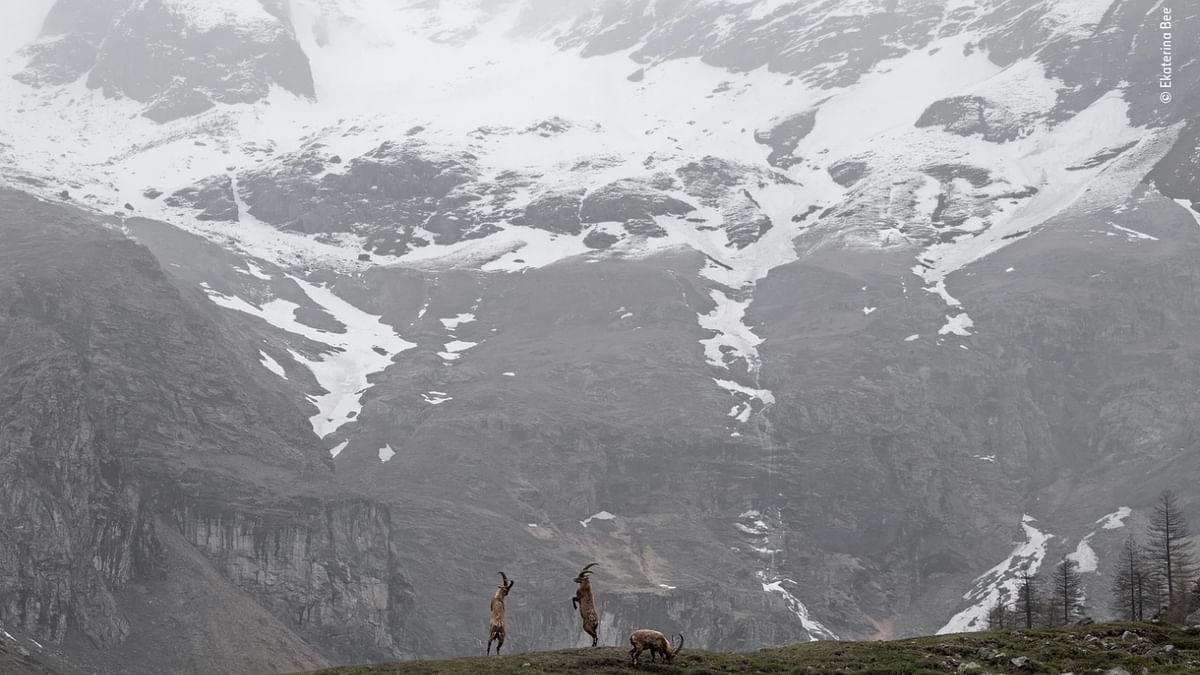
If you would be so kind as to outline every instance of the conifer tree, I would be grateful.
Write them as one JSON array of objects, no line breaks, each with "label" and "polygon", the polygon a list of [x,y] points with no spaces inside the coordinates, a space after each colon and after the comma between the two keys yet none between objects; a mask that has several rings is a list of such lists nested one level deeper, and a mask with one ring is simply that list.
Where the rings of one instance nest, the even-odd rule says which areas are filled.
[{"label": "conifer tree", "polygon": [[1167,490],[1160,495],[1147,525],[1146,561],[1153,577],[1157,580],[1164,595],[1160,605],[1170,612],[1181,605],[1184,612],[1188,604],[1186,594],[1191,590],[1189,586],[1195,567],[1189,529],[1184,519],[1177,499],[1171,491]]},{"label": "conifer tree", "polygon": [[1078,563],[1074,560],[1068,558],[1062,560],[1055,568],[1052,579],[1051,597],[1050,602],[1052,610],[1049,620],[1052,626],[1060,621],[1062,625],[1069,625],[1080,612],[1083,606],[1084,595],[1081,576]]}]

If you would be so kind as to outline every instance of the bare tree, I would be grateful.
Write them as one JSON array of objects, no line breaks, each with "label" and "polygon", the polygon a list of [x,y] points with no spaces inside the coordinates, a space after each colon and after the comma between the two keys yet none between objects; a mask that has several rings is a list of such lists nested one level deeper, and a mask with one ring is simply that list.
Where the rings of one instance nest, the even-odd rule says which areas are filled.
[{"label": "bare tree", "polygon": [[1018,578],[1019,582],[1017,592],[1016,609],[1019,621],[1023,621],[1026,629],[1031,629],[1041,613],[1040,606],[1040,590],[1036,573],[1031,573],[1027,565],[1020,572]]},{"label": "bare tree", "polygon": [[1113,597],[1111,607],[1120,616],[1132,621],[1144,620],[1145,607],[1148,600],[1147,593],[1151,581],[1146,565],[1142,548],[1131,534],[1125,541],[1119,556],[1111,589]]},{"label": "bare tree", "polygon": [[1014,611],[1008,603],[1006,595],[1000,595],[993,606],[989,609],[987,626],[989,630],[1001,630],[1012,627],[1017,621]]},{"label": "bare tree", "polygon": [[1061,619],[1062,625],[1068,625],[1082,611],[1084,595],[1078,562],[1068,558],[1059,562],[1054,571],[1052,579],[1052,590],[1050,602],[1053,609],[1049,618],[1050,623],[1056,623]]},{"label": "bare tree", "polygon": [[1187,582],[1192,576],[1195,566],[1189,530],[1176,497],[1169,489],[1160,495],[1147,525],[1148,543],[1146,549],[1147,564],[1158,579],[1165,594],[1165,605],[1169,614],[1178,607],[1186,612],[1188,586]]}]

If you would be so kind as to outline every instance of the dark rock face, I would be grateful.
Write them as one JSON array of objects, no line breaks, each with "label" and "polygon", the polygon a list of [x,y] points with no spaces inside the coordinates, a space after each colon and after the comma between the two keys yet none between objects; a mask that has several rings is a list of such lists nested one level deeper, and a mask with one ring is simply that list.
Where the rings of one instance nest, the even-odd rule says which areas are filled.
[{"label": "dark rock face", "polygon": [[792,115],[778,121],[769,129],[755,132],[755,140],[759,143],[769,146],[772,150],[768,157],[768,163],[779,168],[785,169],[800,162],[802,158],[796,158],[792,154],[799,143],[813,129],[817,111],[812,110]]},{"label": "dark rock face", "polygon": [[[1151,0],[1127,0],[1112,4],[1097,23],[1086,30],[1055,34],[1057,21],[1046,16],[1054,7],[1026,1],[997,5],[975,20],[975,25],[989,29],[979,44],[989,50],[989,58],[1003,66],[1022,58],[1034,57],[1045,67],[1048,75],[1062,80],[1065,86],[1059,90],[1059,101],[1050,115],[1051,122],[1060,121],[1085,108],[1110,91],[1121,91],[1130,108],[1130,119],[1135,124],[1163,125],[1188,118],[1195,105],[1196,85],[1200,78],[1193,64],[1200,63],[1200,47],[1192,40],[1175,40],[1171,51],[1177,77],[1172,91],[1185,94],[1167,106],[1159,102],[1160,90],[1156,76],[1161,66],[1161,36],[1154,40],[1144,39],[1147,24],[1161,21],[1161,6]],[[1188,4],[1173,9],[1173,26],[1192,25],[1200,18],[1200,7]]]},{"label": "dark rock face", "polygon": [[941,126],[948,132],[963,136],[977,135],[990,142],[1000,143],[1014,140],[1026,133],[1016,115],[1004,108],[984,98],[976,96],[960,96],[939,100],[928,107],[915,124],[918,127]]},{"label": "dark rock face", "polygon": [[165,203],[172,206],[193,208],[200,212],[195,218],[201,220],[237,222],[239,218],[239,212],[230,177],[225,175],[218,175],[207,178],[194,186],[178,190],[165,200]]},{"label": "dark rock face", "polygon": [[737,71],[750,71],[764,66],[774,72],[792,73],[807,82],[824,87],[848,86],[880,61],[923,47],[932,39],[939,24],[951,30],[968,19],[969,11],[948,12],[940,2],[921,0],[900,6],[866,6],[852,16],[828,12],[823,4],[782,6],[765,13],[754,3],[652,3],[647,0],[626,3],[602,4],[576,22],[575,26],[559,40],[564,47],[577,48],[583,56],[608,54],[638,46],[631,56],[638,63],[698,57],[709,64]]},{"label": "dark rock face", "polygon": [[440,214],[443,218],[434,225],[440,243],[456,241],[471,223],[467,218],[453,217],[453,212],[474,200],[471,194],[454,195],[453,190],[474,178],[473,158],[465,153],[447,155],[434,152],[420,141],[410,140],[403,142],[385,142],[363,156],[348,161],[336,172],[325,172],[326,160],[319,146],[279,157],[262,169],[239,176],[239,185],[251,214],[270,224],[307,233],[356,232],[365,235],[368,249],[381,254],[396,254],[408,251],[416,229]]},{"label": "dark rock face", "polygon": [[624,229],[632,235],[654,238],[663,237],[667,236],[667,232],[652,219],[629,219],[623,225]]},{"label": "dark rock face", "polygon": [[849,187],[855,184],[866,174],[869,169],[866,161],[850,159],[840,161],[830,166],[829,171],[832,179],[838,184],[844,187]]},{"label": "dark rock face", "polygon": [[593,231],[585,237],[583,243],[590,248],[595,249],[606,249],[610,247],[619,240],[617,236],[603,231]]},{"label": "dark rock face", "polygon": [[718,209],[722,218],[722,227],[734,247],[741,249],[759,240],[772,226],[771,221],[747,187],[761,188],[771,184],[790,182],[786,177],[766,171],[757,167],[747,166],[709,156],[683,166],[676,172],[688,195],[696,197],[702,205]]},{"label": "dark rock face", "polygon": [[579,212],[581,220],[586,223],[607,222],[622,222],[634,219],[644,219],[662,215],[682,215],[695,210],[694,206],[669,195],[654,187],[650,182],[631,179],[623,179],[609,184],[588,193],[583,199]]},{"label": "dark rock face", "polygon": [[28,67],[17,78],[35,86],[64,84],[88,73],[88,86],[111,96],[122,96],[147,104],[143,114],[160,123],[200,113],[219,103],[248,103],[263,99],[274,84],[303,97],[315,95],[307,57],[291,32],[290,22],[277,4],[263,2],[260,15],[243,24],[233,21],[205,24],[203,17],[187,16],[161,0],[133,4],[127,0],[103,0],[94,3],[77,0],[61,0],[53,7],[43,33],[54,41],[33,48]]},{"label": "dark rock face", "polygon": [[553,232],[568,234],[580,234],[582,227],[580,208],[585,191],[584,189],[568,192],[546,193],[533,198],[525,210],[523,219],[520,224]]},{"label": "dark rock face", "polygon": [[33,86],[51,86],[71,83],[86,73],[95,65],[100,44],[120,15],[130,3],[126,0],[59,0],[51,8],[43,25],[42,41],[28,49],[29,61],[27,67],[15,76],[17,80]]}]

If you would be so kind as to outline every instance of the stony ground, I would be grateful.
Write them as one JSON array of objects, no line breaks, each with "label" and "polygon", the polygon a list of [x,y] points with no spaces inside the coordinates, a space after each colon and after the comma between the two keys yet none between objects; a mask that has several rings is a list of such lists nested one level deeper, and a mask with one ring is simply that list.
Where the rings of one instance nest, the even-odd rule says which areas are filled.
[{"label": "stony ground", "polygon": [[536,652],[499,657],[475,657],[438,661],[421,661],[357,667],[342,667],[319,671],[319,675],[385,675],[419,673],[621,673],[632,672],[691,673],[836,673],[906,675],[941,673],[1059,673],[1121,675],[1200,672],[1200,628],[1182,629],[1163,625],[1114,623],[1053,629],[996,631],[925,637],[895,641],[821,642],[748,652],[711,652],[685,649],[672,665],[656,664],[629,665],[626,649],[613,647]]}]

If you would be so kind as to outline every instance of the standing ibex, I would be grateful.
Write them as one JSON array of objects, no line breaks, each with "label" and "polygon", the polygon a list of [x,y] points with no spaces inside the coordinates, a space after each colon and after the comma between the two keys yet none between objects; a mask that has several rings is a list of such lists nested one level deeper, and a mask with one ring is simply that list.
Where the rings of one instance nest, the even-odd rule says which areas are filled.
[{"label": "standing ibex", "polygon": [[589,577],[591,573],[590,568],[598,564],[594,562],[584,567],[574,580],[579,586],[572,600],[573,605],[580,613],[583,624],[583,629],[592,639],[592,647],[597,646],[598,616],[595,609]]},{"label": "standing ibex", "polygon": [[491,614],[489,632],[489,639],[487,645],[487,652],[490,656],[491,643],[495,641],[498,656],[506,635],[505,616],[505,599],[515,582],[508,580],[504,572],[499,572],[502,582],[491,601],[490,606]]},{"label": "standing ibex", "polygon": [[669,642],[664,634],[656,630],[648,629],[640,629],[633,632],[630,637],[630,642],[632,646],[630,653],[632,663],[637,664],[641,651],[647,651],[651,653],[652,662],[656,661],[657,654],[662,654],[666,663],[671,663],[674,657],[682,648],[684,640],[682,634],[678,634],[679,644],[672,650]]}]

